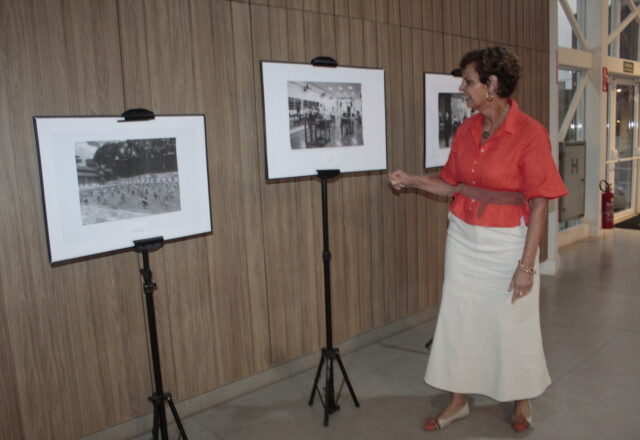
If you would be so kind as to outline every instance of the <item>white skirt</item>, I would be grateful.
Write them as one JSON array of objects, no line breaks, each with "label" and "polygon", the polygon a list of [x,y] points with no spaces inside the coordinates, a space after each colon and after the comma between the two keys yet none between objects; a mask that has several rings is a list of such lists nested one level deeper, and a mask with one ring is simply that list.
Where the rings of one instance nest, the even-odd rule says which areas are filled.
[{"label": "white skirt", "polygon": [[446,247],[443,294],[435,333],[424,382],[434,387],[456,393],[486,395],[498,401],[521,400],[540,396],[551,383],[543,350],[539,317],[539,300],[540,282],[539,275],[535,274],[532,291],[514,304],[511,303],[512,294],[508,288],[524,247],[527,230],[525,225],[507,228],[472,226],[449,213],[449,224]]}]

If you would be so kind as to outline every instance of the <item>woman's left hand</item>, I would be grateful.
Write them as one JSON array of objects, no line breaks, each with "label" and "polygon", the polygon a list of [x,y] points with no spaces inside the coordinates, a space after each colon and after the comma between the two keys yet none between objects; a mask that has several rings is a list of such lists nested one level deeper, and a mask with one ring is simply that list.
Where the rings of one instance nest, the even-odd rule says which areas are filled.
[{"label": "woman's left hand", "polygon": [[512,300],[512,305],[518,300],[523,298],[530,293],[533,285],[533,274],[523,271],[518,268],[517,267],[510,283],[508,291],[513,291]]}]

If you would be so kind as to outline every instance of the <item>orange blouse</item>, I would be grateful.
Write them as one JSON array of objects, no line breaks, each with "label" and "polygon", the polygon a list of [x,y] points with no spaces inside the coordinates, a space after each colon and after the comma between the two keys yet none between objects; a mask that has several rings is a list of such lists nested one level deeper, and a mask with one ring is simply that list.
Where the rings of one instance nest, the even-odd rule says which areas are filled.
[{"label": "orange blouse", "polygon": [[[522,192],[527,200],[543,197],[549,199],[558,198],[568,194],[551,154],[551,147],[546,129],[538,122],[519,110],[515,100],[510,100],[510,110],[503,123],[487,141],[480,147],[483,118],[482,114],[477,114],[466,120],[456,131],[449,158],[440,173],[440,178],[450,184],[454,185],[461,183],[489,190]],[[477,213],[480,203],[457,192],[449,208],[452,213],[469,224],[490,227],[512,227],[520,225],[521,217],[528,225],[530,214],[530,208],[528,203],[519,206],[509,205],[488,204],[483,214],[478,218]]]}]

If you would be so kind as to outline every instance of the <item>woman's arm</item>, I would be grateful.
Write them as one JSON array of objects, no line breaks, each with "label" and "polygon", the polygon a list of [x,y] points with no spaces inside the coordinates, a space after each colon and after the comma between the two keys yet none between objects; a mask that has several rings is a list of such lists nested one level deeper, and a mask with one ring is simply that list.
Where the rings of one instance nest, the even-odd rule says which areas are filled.
[{"label": "woman's arm", "polygon": [[458,186],[454,186],[449,184],[438,177],[410,175],[401,170],[397,170],[390,174],[389,175],[389,181],[395,190],[400,190],[406,188],[415,188],[426,191],[433,194],[441,196],[451,196],[458,191]]},{"label": "woman's arm", "polygon": [[[535,198],[530,201],[531,211],[524,249],[520,263],[526,267],[533,268],[536,260],[537,251],[539,247],[547,216],[548,199],[544,198]],[[533,273],[528,273],[519,266],[516,269],[509,287],[509,291],[513,291],[512,299],[512,303],[523,297],[530,292],[533,284]]]}]

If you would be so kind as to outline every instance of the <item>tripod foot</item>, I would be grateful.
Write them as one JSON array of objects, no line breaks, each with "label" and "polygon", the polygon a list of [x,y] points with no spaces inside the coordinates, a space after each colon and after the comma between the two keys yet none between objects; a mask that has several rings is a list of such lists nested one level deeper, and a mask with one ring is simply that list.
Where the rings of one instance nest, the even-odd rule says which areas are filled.
[{"label": "tripod foot", "polygon": [[[329,416],[335,412],[340,410],[340,406],[337,404],[337,400],[334,388],[334,367],[333,360],[337,360],[344,381],[347,385],[356,408],[360,407],[360,405],[343,363],[340,357],[338,349],[330,348],[332,349],[323,348],[321,357],[314,381],[308,405],[312,406],[315,395],[317,391],[324,408],[324,415],[323,426],[329,426]],[[323,399],[318,386],[323,366],[325,366],[325,378],[324,399]]]},{"label": "tripod foot", "polygon": [[156,393],[148,398],[154,404],[154,420],[152,434],[153,440],[158,439],[158,434],[160,434],[162,440],[168,440],[168,432],[166,414],[164,403],[167,402],[179,431],[179,439],[188,440],[188,438],[170,393],[164,393],[160,394]]}]

